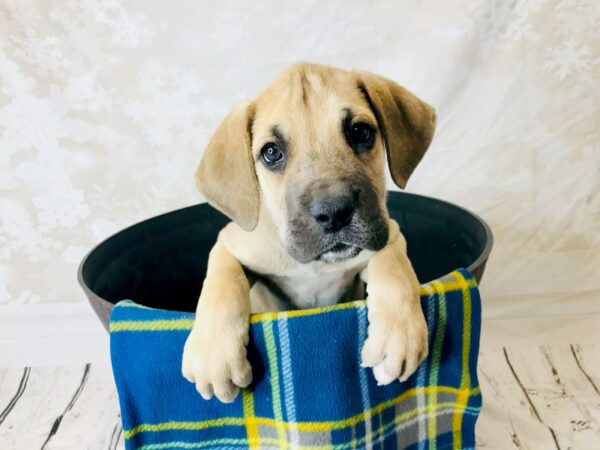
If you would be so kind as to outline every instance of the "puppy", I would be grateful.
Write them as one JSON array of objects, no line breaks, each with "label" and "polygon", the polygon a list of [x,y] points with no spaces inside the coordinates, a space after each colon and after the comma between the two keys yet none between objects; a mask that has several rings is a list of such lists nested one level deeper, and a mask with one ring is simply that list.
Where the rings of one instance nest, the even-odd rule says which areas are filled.
[{"label": "puppy", "polygon": [[208,268],[197,308],[196,321],[183,349],[182,372],[205,400],[215,396],[223,402],[230,402],[251,382],[252,374],[246,355],[251,310],[323,307],[356,297],[361,280],[366,283],[369,333],[361,354],[363,367],[371,367],[378,384],[407,379],[428,354],[427,330],[419,299],[419,283],[406,253],[406,244],[397,223],[390,219],[386,206],[385,158],[395,184],[402,188],[430,145],[437,117],[431,107],[391,80],[366,72],[352,72],[316,64],[296,64],[287,69],[253,101],[237,107],[223,121],[209,143],[196,173],[197,185],[211,204],[233,220],[221,232],[209,255]]}]

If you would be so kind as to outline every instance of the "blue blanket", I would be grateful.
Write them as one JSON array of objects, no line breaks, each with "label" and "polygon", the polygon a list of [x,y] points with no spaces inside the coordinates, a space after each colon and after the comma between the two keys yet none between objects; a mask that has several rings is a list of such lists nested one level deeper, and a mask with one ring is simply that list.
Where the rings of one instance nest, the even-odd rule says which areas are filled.
[{"label": "blue blanket", "polygon": [[180,373],[182,349],[193,322],[193,314],[145,308],[130,301],[120,302],[113,310],[110,327],[112,364],[119,397],[127,450],[278,448],[311,449],[399,448],[418,449],[474,448],[474,425],[482,404],[476,371],[480,331],[480,300],[476,282],[468,271],[462,269],[421,287],[422,304],[429,327],[430,356],[406,383],[395,382],[387,386],[377,386],[371,371],[360,367],[360,350],[366,337],[367,313],[364,300],[322,309],[252,315],[249,358],[253,368],[254,382],[231,404],[223,404],[215,399],[205,402]]}]

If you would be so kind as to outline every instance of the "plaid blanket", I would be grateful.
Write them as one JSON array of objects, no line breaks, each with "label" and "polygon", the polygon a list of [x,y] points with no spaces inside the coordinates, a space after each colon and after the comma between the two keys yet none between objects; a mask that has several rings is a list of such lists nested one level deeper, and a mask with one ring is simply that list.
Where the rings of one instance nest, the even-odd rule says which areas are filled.
[{"label": "plaid blanket", "polygon": [[112,363],[120,401],[126,448],[147,450],[174,449],[327,449],[397,448],[420,449],[473,448],[475,423],[481,406],[481,397],[476,371],[480,330],[480,300],[476,282],[468,271],[462,269],[421,287],[422,304],[429,326],[430,356],[407,382],[378,387],[370,370],[360,368],[360,350],[366,337],[367,313],[364,300],[321,309],[252,315],[249,356],[255,380],[232,404],[223,404],[215,399],[204,401],[180,373],[182,349],[193,322],[192,314],[146,308],[129,301],[120,302],[113,310],[110,327]]}]

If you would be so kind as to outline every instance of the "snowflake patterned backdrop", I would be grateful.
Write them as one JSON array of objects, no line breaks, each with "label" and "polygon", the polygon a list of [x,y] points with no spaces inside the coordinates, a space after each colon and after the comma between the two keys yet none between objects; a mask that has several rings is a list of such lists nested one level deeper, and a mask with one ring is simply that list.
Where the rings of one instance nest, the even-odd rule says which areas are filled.
[{"label": "snowflake patterned backdrop", "polygon": [[[50,315],[79,310],[92,317],[75,279],[77,265],[87,250],[111,233],[149,216],[202,201],[194,186],[193,173],[210,134],[233,105],[256,94],[286,65],[301,60],[371,70],[396,80],[438,108],[439,124],[434,143],[409,185],[409,190],[457,202],[481,214],[493,227],[497,240],[483,288],[487,303],[500,302],[509,297],[530,294],[571,301],[560,293],[579,292],[597,296],[600,289],[600,3],[595,0],[458,0],[438,3],[381,1],[222,1],[140,2],[113,0],[50,1],[4,0],[0,7],[0,325],[11,322],[13,330],[31,314]],[[75,337],[82,330],[65,328],[61,333]]]}]

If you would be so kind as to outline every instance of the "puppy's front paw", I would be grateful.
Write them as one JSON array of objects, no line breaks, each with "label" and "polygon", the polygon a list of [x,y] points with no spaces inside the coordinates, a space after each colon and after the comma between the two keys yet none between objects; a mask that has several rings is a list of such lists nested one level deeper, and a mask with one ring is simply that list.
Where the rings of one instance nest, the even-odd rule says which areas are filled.
[{"label": "puppy's front paw", "polygon": [[379,385],[386,385],[397,379],[404,382],[413,374],[419,365],[426,357],[428,353],[428,341],[427,326],[421,308],[416,306],[403,313],[386,314],[382,312],[369,313],[369,320],[368,337],[362,349],[362,367],[372,367],[374,375]]},{"label": "puppy's front paw", "polygon": [[214,394],[220,401],[227,403],[233,402],[237,396],[240,388],[248,387],[252,379],[252,371],[246,355],[246,345],[248,341],[248,327],[241,324],[233,329],[216,329],[204,328],[202,323],[198,323],[189,335],[184,347],[182,363],[182,373],[185,378],[196,385],[196,389],[205,400],[210,400]]}]

